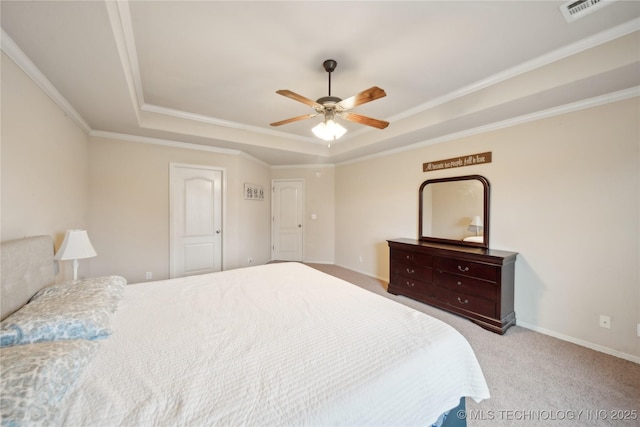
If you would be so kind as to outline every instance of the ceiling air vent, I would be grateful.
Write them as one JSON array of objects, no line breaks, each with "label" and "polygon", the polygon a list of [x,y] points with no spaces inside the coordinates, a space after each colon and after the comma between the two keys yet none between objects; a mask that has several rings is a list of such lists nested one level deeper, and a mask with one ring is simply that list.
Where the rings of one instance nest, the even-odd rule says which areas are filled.
[{"label": "ceiling air vent", "polygon": [[598,10],[612,3],[617,0],[578,0],[566,3],[560,6],[560,10],[566,21],[569,23],[581,18]]}]

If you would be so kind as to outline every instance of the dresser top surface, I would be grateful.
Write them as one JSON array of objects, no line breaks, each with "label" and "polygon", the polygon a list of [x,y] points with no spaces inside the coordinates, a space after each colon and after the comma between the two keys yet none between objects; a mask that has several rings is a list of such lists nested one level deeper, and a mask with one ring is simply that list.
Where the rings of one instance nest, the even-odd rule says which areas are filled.
[{"label": "dresser top surface", "polygon": [[440,250],[446,252],[451,252],[500,258],[509,258],[513,257],[515,258],[518,253],[514,252],[499,250],[474,247],[459,245],[461,246],[441,243],[436,243],[421,241],[415,239],[399,238],[386,240],[391,244],[395,243],[398,244],[407,245],[429,249]]}]

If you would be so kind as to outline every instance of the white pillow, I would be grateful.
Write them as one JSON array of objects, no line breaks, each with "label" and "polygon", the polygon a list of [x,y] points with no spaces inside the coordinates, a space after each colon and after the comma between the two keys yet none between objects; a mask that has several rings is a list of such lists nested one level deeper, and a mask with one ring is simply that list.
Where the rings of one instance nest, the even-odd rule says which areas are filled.
[{"label": "white pillow", "polygon": [[26,305],[0,322],[0,347],[58,340],[93,339],[103,338],[111,334],[109,327],[112,314],[116,311],[118,303],[127,280],[118,276],[103,277],[54,285],[39,291]]},{"label": "white pillow", "polygon": [[47,426],[56,424],[56,418],[64,399],[74,387],[81,373],[96,353],[99,343],[83,340],[69,340],[0,348],[0,382],[2,393],[0,404],[0,411],[3,426]]}]

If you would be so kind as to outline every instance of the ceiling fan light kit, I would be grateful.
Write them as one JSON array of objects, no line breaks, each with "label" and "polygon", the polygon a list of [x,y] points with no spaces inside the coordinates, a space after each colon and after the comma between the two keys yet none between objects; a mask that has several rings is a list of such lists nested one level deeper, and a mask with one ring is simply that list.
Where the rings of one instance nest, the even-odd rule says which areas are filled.
[{"label": "ceiling fan light kit", "polygon": [[386,96],[385,91],[375,86],[344,100],[331,95],[331,74],[337,66],[337,61],[330,59],[323,61],[323,66],[328,75],[328,96],[322,97],[315,101],[288,90],[279,90],[275,92],[279,94],[310,106],[314,109],[315,113],[303,115],[272,123],[271,126],[278,126],[322,115],[324,120],[311,130],[319,138],[328,142],[331,147],[331,141],[336,140],[345,134],[347,130],[336,121],[336,116],[346,120],[380,129],[386,128],[389,124],[388,122],[348,112],[351,108]]},{"label": "ceiling fan light kit", "polygon": [[311,129],[316,137],[328,142],[328,146],[331,147],[331,142],[338,139],[345,134],[347,130],[345,128],[335,121],[333,116],[324,120]]}]

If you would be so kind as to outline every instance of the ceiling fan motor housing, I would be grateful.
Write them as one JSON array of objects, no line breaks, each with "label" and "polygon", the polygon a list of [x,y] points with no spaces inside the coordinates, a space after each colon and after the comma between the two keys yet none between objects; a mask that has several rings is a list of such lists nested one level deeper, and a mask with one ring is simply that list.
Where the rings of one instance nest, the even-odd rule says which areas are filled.
[{"label": "ceiling fan motor housing", "polygon": [[337,97],[331,96],[324,96],[326,97],[322,97],[317,100],[318,103],[323,105],[326,108],[334,108],[336,104],[343,100],[342,99]]},{"label": "ceiling fan motor housing", "polygon": [[336,61],[332,59],[328,59],[323,62],[323,66],[325,70],[325,71],[330,73],[334,71],[337,65],[337,61]]}]

